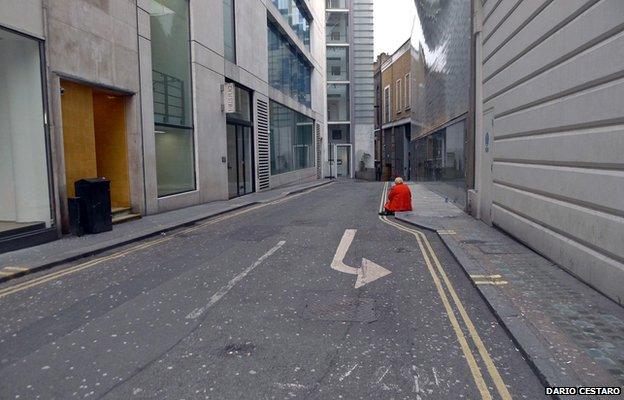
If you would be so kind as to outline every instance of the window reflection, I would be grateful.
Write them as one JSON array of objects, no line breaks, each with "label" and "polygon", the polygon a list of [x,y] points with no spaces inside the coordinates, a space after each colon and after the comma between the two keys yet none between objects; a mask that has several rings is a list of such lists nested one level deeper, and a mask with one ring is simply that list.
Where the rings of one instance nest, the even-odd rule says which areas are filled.
[{"label": "window reflection", "polygon": [[271,152],[271,174],[275,175],[300,169],[309,168],[315,166],[314,153],[313,130],[314,120],[296,112],[278,103],[271,101],[270,106],[270,130]]},{"label": "window reflection", "polygon": [[0,61],[0,236],[11,234],[11,231],[29,227],[50,227],[52,223],[50,204],[46,142],[44,123],[43,83],[41,77],[40,45],[38,41],[0,29],[0,52],[3,56]]},{"label": "window reflection", "polygon": [[349,80],[349,73],[348,75],[349,64],[348,55],[349,47],[328,47],[326,52],[327,64],[327,81],[345,81]]},{"label": "window reflection", "polygon": [[224,57],[228,60],[234,63],[236,62],[235,37],[235,21],[234,4],[234,0],[223,0],[223,13],[224,17],[223,19],[224,41]]},{"label": "window reflection", "polygon": [[156,164],[157,174],[158,196],[165,196],[195,189],[194,148],[192,114],[190,60],[189,5],[188,0],[152,0],[149,4],[153,77]]},{"label": "window reflection", "polygon": [[346,9],[347,7],[346,0],[326,0],[326,8],[329,9]]},{"label": "window reflection", "polygon": [[298,1],[292,0],[272,0],[273,3],[280,12],[285,18],[298,37],[302,40],[305,46],[309,49],[310,43],[310,19],[304,9],[299,3]]},{"label": "window reflection", "polygon": [[328,121],[350,121],[350,116],[349,88],[349,84],[328,84],[327,93],[327,99]]},{"label": "window reflection", "polygon": [[348,13],[344,12],[327,12],[326,23],[326,42],[330,44],[348,44]]},{"label": "window reflection", "polygon": [[304,60],[302,56],[297,53],[294,48],[278,30],[273,24],[269,22],[268,27],[269,69],[269,84],[274,88],[289,96],[295,100],[309,107],[311,104],[311,77],[312,69]]}]

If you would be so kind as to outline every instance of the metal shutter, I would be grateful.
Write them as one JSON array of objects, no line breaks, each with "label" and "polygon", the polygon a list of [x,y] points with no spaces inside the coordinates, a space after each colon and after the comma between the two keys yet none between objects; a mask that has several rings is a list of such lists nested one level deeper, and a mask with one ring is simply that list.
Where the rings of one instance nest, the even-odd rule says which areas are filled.
[{"label": "metal shutter", "polygon": [[257,114],[258,130],[257,134],[258,140],[258,186],[259,190],[268,189],[270,184],[270,155],[268,109],[268,103],[262,100],[257,100]]},{"label": "metal shutter", "polygon": [[320,124],[316,122],[316,128],[315,132],[316,138],[316,160],[317,174],[317,178],[320,179],[322,178],[322,150],[321,135],[321,131]]}]

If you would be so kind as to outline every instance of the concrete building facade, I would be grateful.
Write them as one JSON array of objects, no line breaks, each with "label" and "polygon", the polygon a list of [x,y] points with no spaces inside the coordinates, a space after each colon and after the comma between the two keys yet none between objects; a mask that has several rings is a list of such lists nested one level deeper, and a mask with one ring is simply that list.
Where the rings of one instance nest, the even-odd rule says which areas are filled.
[{"label": "concrete building facade", "polygon": [[624,77],[622,62],[624,58],[624,2],[616,0],[527,1],[474,1],[475,86],[475,188],[469,192],[469,209],[477,217],[504,230],[619,303],[624,301],[624,138],[623,121]]},{"label": "concrete building facade", "polygon": [[[0,252],[56,238],[69,229],[68,199],[74,196],[74,181],[99,176],[111,180],[111,203],[120,220],[243,195],[255,191],[320,177],[326,132],[325,27],[325,3],[321,0],[247,0],[104,0],[22,1],[0,0],[0,47],[6,79],[0,78],[0,84],[10,96],[0,106],[0,113],[8,123],[1,127],[2,155],[0,182],[10,189],[3,192],[0,220]],[[20,96],[13,84],[36,81]],[[25,235],[36,240],[20,241]]]},{"label": "concrete building facade", "polygon": [[374,180],[374,105],[373,65],[374,55],[373,30],[373,0],[326,0],[327,84],[327,113],[328,135],[326,175],[334,177],[356,177]]}]

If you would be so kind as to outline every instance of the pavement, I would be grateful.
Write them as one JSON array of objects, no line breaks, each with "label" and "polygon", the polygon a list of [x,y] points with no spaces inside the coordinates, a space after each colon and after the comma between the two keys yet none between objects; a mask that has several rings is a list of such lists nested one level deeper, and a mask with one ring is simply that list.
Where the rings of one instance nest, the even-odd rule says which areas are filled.
[{"label": "pavement", "polygon": [[[341,181],[196,222],[45,270],[0,283],[0,398],[5,399],[403,399],[546,399],[541,381],[468,276],[436,233],[417,230],[377,216],[383,189],[380,183]],[[372,281],[370,270],[375,264],[391,272]],[[349,231],[351,240],[342,241]],[[367,283],[356,289],[357,281]]]},{"label": "pavement", "polygon": [[217,201],[153,215],[144,216],[140,219],[114,225],[112,231],[78,237],[68,235],[59,240],[40,245],[6,253],[0,254],[0,282],[2,282],[35,272],[54,267],[63,263],[89,256],[130,243],[156,235],[212,217],[246,207],[269,202],[307,190],[331,183],[331,181],[326,179],[302,183],[256,193],[226,201]]},{"label": "pavement", "polygon": [[550,386],[624,386],[624,309],[617,304],[575,278],[564,270],[499,230],[471,217],[423,184],[411,183],[414,212],[396,214],[398,220],[435,232],[460,264],[471,281],[539,375],[543,382]]}]

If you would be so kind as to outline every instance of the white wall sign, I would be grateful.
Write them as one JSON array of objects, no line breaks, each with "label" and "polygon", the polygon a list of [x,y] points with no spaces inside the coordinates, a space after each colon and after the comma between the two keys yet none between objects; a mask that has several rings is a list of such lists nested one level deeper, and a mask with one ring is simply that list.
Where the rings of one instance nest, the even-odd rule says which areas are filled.
[{"label": "white wall sign", "polygon": [[234,83],[224,83],[223,95],[224,111],[226,113],[233,113],[236,111],[235,92],[235,87]]}]

